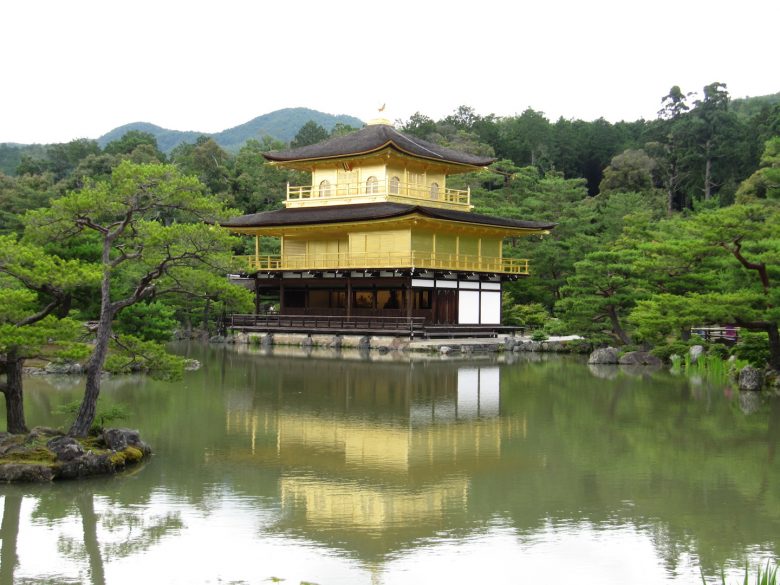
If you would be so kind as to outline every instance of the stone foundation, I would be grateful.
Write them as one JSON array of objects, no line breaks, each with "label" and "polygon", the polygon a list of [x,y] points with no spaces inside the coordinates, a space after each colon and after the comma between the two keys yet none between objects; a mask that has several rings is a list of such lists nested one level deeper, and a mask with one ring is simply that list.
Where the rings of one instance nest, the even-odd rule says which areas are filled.
[{"label": "stone foundation", "polygon": [[450,339],[412,340],[408,337],[314,334],[292,333],[248,333],[238,332],[227,336],[214,336],[209,341],[213,343],[244,344],[263,346],[279,345],[306,348],[316,348],[375,350],[382,352],[399,351],[438,353],[442,354],[479,352],[483,353],[514,352],[568,353],[590,353],[592,345],[578,336],[551,338],[544,341],[533,341],[527,338],[510,336],[492,339]]}]

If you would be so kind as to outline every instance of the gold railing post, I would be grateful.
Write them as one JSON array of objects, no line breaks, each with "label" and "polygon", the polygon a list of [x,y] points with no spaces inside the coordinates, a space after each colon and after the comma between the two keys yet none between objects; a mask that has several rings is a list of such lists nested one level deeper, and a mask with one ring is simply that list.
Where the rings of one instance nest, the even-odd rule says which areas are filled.
[{"label": "gold railing post", "polygon": [[255,268],[259,269],[259,237],[257,234],[255,237]]}]

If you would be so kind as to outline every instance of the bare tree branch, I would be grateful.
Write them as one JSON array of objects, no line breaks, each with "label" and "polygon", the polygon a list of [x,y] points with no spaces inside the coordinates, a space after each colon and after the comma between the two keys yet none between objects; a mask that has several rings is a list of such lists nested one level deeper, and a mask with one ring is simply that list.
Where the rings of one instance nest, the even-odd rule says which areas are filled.
[{"label": "bare tree branch", "polygon": [[741,252],[743,236],[739,236],[733,240],[730,245],[726,242],[720,242],[719,245],[724,249],[729,252],[747,269],[757,271],[760,280],[762,284],[765,296],[769,294],[770,282],[765,263],[755,263],[748,260]]}]

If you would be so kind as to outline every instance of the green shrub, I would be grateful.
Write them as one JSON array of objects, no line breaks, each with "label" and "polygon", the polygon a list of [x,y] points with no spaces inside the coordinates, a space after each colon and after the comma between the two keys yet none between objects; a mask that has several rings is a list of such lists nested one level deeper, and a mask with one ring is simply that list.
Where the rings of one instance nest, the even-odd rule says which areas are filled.
[{"label": "green shrub", "polygon": [[582,339],[584,340],[575,340],[567,343],[566,347],[570,353],[574,353],[581,354],[590,353],[593,349],[592,345],[589,341]]},{"label": "green shrub", "polygon": [[567,335],[571,333],[571,327],[565,323],[560,319],[552,317],[546,321],[543,328],[544,332],[551,336]]},{"label": "green shrub", "polygon": [[621,356],[624,354],[631,352],[638,351],[641,349],[638,345],[634,344],[628,344],[621,346],[619,349],[619,353]]},{"label": "green shrub", "polygon": [[118,314],[114,327],[115,331],[136,337],[146,341],[168,342],[178,324],[174,316],[174,310],[160,302],[138,303],[125,308]]},{"label": "green shrub", "polygon": [[[115,404],[106,407],[98,406],[96,416],[90,431],[94,435],[99,434],[105,427],[105,426],[113,421],[127,419],[131,414],[127,406],[123,404]],[[74,415],[78,413],[81,403],[80,399],[59,406],[53,409],[53,414],[61,414]]]},{"label": "green shrub", "polygon": [[502,297],[503,310],[504,314],[504,322],[509,325],[524,326],[530,329],[538,329],[543,327],[550,317],[549,313],[545,307],[539,303],[533,303],[524,305],[520,304],[513,305],[508,294],[505,293]]},{"label": "green shrub", "polygon": [[730,350],[727,346],[720,343],[711,343],[706,353],[710,356],[717,357],[723,360],[727,360],[730,355]]},{"label": "green shrub", "polygon": [[740,333],[740,340],[733,348],[731,353],[739,359],[746,360],[753,365],[758,367],[762,367],[766,364],[770,357],[769,341],[768,336],[765,332],[753,332],[742,330]]},{"label": "green shrub", "polygon": [[676,341],[659,345],[651,349],[651,353],[657,357],[667,362],[671,360],[671,355],[678,355],[683,360],[688,353],[690,347],[687,342],[679,341]]}]

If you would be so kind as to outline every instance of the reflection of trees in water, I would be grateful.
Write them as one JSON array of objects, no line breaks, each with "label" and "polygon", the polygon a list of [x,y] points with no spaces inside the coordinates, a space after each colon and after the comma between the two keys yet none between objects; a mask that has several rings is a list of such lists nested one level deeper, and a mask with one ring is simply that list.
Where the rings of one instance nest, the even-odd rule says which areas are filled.
[{"label": "reflection of trees in water", "polygon": [[[90,580],[93,585],[101,585],[105,583],[103,559],[118,559],[125,558],[146,550],[159,543],[162,538],[178,534],[184,525],[178,512],[170,512],[157,515],[140,512],[132,512],[120,509],[110,508],[100,514],[95,511],[94,496],[90,493],[79,493],[75,499],[75,505],[81,518],[83,537],[81,543],[76,539],[61,534],[58,543],[59,553],[76,560],[88,558],[90,570]],[[101,544],[99,531],[103,539]]]},{"label": "reflection of trees in water", "polygon": [[[520,420],[526,432],[501,435],[501,462],[495,465],[483,459],[459,464],[458,471],[469,477],[470,487],[464,513],[449,516],[447,529],[461,533],[500,515],[510,520],[520,534],[534,534],[549,522],[591,525],[597,527],[630,526],[651,539],[670,574],[686,559],[700,558],[706,570],[714,570],[728,560],[740,559],[751,546],[780,550],[780,475],[776,465],[767,464],[767,454],[777,450],[777,399],[749,417],[740,411],[737,397],[724,396],[719,387],[660,371],[648,375],[646,369],[609,367],[609,372],[587,370],[571,359],[552,359],[541,365],[523,359],[501,369],[500,417],[511,424]],[[417,401],[442,404],[436,393],[448,385],[461,363],[366,364],[277,357],[273,360],[232,355],[228,360],[230,386],[246,394],[234,402],[260,419],[279,408],[292,417],[313,413],[338,421],[371,416],[385,421],[406,420]],[[367,551],[366,543],[342,542],[338,546],[357,552],[360,558],[382,558],[381,545],[391,546],[384,554],[415,544],[382,532],[381,542]],[[308,463],[328,480],[330,471],[322,467],[329,458],[321,457]],[[234,488],[252,491],[251,481],[236,473]],[[363,465],[360,470],[368,484],[383,481]],[[311,538],[316,531],[302,520],[297,529]],[[267,453],[277,456],[275,434]],[[247,384],[236,384],[235,377],[246,377]],[[430,466],[430,477],[437,476],[437,465]]]},{"label": "reflection of trees in water", "polygon": [[[137,512],[121,508],[114,502],[106,502],[109,508],[102,512],[95,510],[95,496],[91,493],[78,490],[71,492],[72,498],[50,497],[35,497],[10,489],[4,498],[3,518],[0,533],[2,540],[2,552],[0,558],[0,585],[10,585],[27,582],[14,578],[19,559],[17,551],[18,546],[36,548],[34,543],[18,542],[21,506],[25,497],[35,499],[36,505],[32,517],[54,523],[67,519],[81,522],[81,538],[60,533],[56,547],[61,556],[77,561],[87,561],[89,568],[89,582],[93,585],[105,585],[104,559],[121,559],[148,550],[166,537],[176,535],[183,529],[184,525],[178,512],[168,512],[160,514],[150,514],[141,510]],[[72,579],[64,575],[48,575],[44,577],[33,577],[28,582],[81,583],[83,579]],[[27,567],[28,572],[35,567]]]},{"label": "reflection of trees in water", "polygon": [[77,507],[82,519],[83,540],[83,544],[89,560],[90,572],[90,578],[92,585],[105,585],[105,574],[97,532],[97,526],[98,518],[94,509],[94,498],[92,494],[82,493],[77,496],[76,503]]},{"label": "reflection of trees in water", "polygon": [[[209,515],[227,492],[251,495],[283,519],[273,530],[323,542],[340,554],[379,562],[400,550],[410,550],[438,534],[463,536],[490,525],[496,518],[507,521],[521,538],[555,526],[604,530],[626,526],[651,540],[670,574],[687,564],[686,558],[700,558],[708,574],[751,549],[780,550],[780,469],[775,458],[780,430],[780,400],[762,401],[757,412],[747,416],[740,410],[738,396],[724,396],[718,387],[661,372],[637,378],[612,365],[603,379],[574,359],[544,356],[544,363],[532,363],[533,354],[511,354],[512,365],[485,364],[500,369],[500,441],[488,442],[481,434],[479,445],[500,445],[500,455],[465,457],[476,450],[460,440],[457,458],[435,457],[403,474],[362,463],[347,463],[346,456],[330,448],[277,442],[280,420],[288,437],[293,425],[315,419],[323,430],[366,428],[387,448],[400,427],[411,428],[410,448],[437,438],[436,432],[420,431],[417,414],[429,413],[427,424],[440,429],[464,427],[462,404],[455,399],[459,367],[482,368],[478,360],[450,362],[405,362],[320,359],[315,351],[310,357],[263,356],[249,347],[244,355],[223,347],[211,354],[192,352],[205,368],[186,375],[186,388],[170,390],[146,381],[116,389],[117,400],[145,405],[137,422],[160,455],[148,465],[135,487],[123,486],[121,501],[98,506],[102,559],[120,545],[108,526],[114,521],[135,536],[138,525],[122,511],[134,497],[150,508],[149,495],[161,487]],[[304,518],[283,516],[301,511],[295,506],[280,507],[282,479],[301,476],[302,470],[313,475],[320,487],[348,483],[367,488],[400,485],[421,494],[453,473],[469,480],[466,504],[419,531],[376,531],[376,538],[359,540],[355,531],[318,530]],[[288,481],[284,488],[300,502],[304,490]],[[341,502],[323,488],[309,493],[327,495],[334,504]],[[438,414],[457,413],[443,423]],[[160,517],[161,530],[177,531],[165,523]],[[382,436],[382,424],[393,432]]]},{"label": "reflection of trees in water", "polygon": [[0,585],[12,585],[14,582],[14,573],[18,563],[17,544],[22,496],[18,493],[7,493],[4,498],[2,523],[0,525],[0,538],[2,538],[2,551],[0,554]]},{"label": "reflection of trees in water", "polygon": [[[758,411],[748,416],[741,411],[738,397],[719,392],[719,386],[692,387],[689,379],[660,372],[638,385],[625,385],[626,378],[619,375],[612,381],[580,379],[577,384],[559,378],[555,370],[540,376],[514,369],[507,371],[517,382],[504,378],[501,385],[524,389],[502,394],[502,414],[527,413],[529,424],[528,437],[518,449],[543,455],[547,464],[537,475],[518,476],[515,488],[523,496],[506,503],[519,531],[531,531],[545,509],[554,518],[590,521],[598,525],[629,525],[650,536],[670,573],[686,558],[700,560],[706,571],[715,574],[725,561],[741,559],[748,549],[780,550],[780,468],[773,464],[780,418],[780,400],[764,401]],[[474,479],[472,492],[478,494],[482,489],[480,477]],[[507,442],[506,453],[514,451]]]}]

